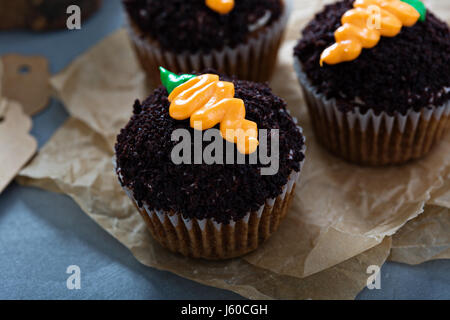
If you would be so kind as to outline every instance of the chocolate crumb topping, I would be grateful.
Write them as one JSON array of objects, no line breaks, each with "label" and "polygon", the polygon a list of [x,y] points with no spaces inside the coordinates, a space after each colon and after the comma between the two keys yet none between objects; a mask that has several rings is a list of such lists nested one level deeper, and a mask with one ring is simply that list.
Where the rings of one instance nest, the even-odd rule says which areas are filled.
[{"label": "chocolate crumb topping", "polygon": [[313,86],[328,98],[336,98],[338,106],[343,112],[353,111],[357,106],[364,113],[371,109],[377,114],[384,112],[391,114],[398,112],[405,115],[408,110],[420,111],[424,107],[442,105],[450,99],[450,36],[449,27],[428,10],[425,22],[418,22],[412,27],[404,27],[399,35],[392,38],[382,37],[378,45],[371,49],[363,49],[363,53],[354,61],[320,67],[319,63],[321,52],[335,42],[334,33],[341,24],[341,16],[352,7],[353,0],[345,0],[326,6],[322,12],[318,13],[302,32],[302,38],[295,49],[295,55],[301,62],[304,70]]},{"label": "chocolate crumb topping", "polygon": [[249,34],[249,26],[254,24],[270,10],[271,16],[268,25],[277,20],[282,15],[283,7],[281,0],[254,0],[236,1],[234,9],[228,15],[222,15],[208,8],[203,0],[123,0],[126,10],[133,21],[140,29],[144,33],[149,35],[159,43],[164,49],[179,53],[187,51],[193,53],[200,51],[206,53],[215,49],[219,50],[226,46],[234,47],[246,41]]},{"label": "chocolate crumb topping", "polygon": [[[140,207],[144,202],[152,209],[181,214],[186,218],[213,218],[216,222],[228,224],[232,219],[236,221],[242,218],[250,211],[257,210],[267,199],[274,198],[281,194],[291,172],[300,170],[300,163],[304,158],[302,151],[304,138],[286,109],[286,103],[280,98],[274,95],[267,85],[221,77],[221,80],[234,82],[237,97],[244,101],[246,108],[246,118],[257,123],[259,129],[280,129],[279,148],[279,172],[271,176],[260,175],[260,168],[266,167],[259,162],[255,164],[222,164],[175,165],[171,159],[171,151],[178,142],[171,141],[172,131],[181,128],[188,129],[193,137],[193,130],[189,125],[189,120],[177,121],[170,117],[168,95],[166,88],[160,87],[142,103],[136,100],[133,110],[133,115],[126,127],[121,130],[115,147],[117,166],[121,184],[133,191],[134,196]],[[236,144],[233,144],[234,154],[237,154]],[[224,158],[226,145],[229,143],[224,141]],[[204,142],[203,149],[210,143]]]}]

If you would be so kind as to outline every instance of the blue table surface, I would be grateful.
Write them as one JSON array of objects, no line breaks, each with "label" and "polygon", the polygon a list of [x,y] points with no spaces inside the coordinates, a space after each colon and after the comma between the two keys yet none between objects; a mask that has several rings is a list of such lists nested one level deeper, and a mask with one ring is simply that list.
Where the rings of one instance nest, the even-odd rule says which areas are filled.
[{"label": "blue table surface", "polygon": [[[125,247],[108,234],[86,215],[69,197],[33,188],[22,187],[12,183],[0,196],[0,299],[242,299],[238,294],[205,286],[163,271],[156,270],[140,264]],[[77,31],[62,31],[40,34],[21,32],[0,32],[0,54],[13,53],[28,55],[42,55],[48,58],[52,74],[60,71],[74,59],[109,34],[123,25],[124,18],[120,0],[107,0],[99,14],[82,24],[82,29]],[[412,266],[388,262],[382,267],[381,290],[362,290],[357,299],[450,299],[450,260],[440,260]],[[34,117],[34,127],[31,132],[37,139],[41,148],[56,130],[69,116],[60,102],[52,100],[48,108]],[[69,290],[66,285],[67,275],[66,270],[69,265],[78,265],[81,270],[81,290]]]}]

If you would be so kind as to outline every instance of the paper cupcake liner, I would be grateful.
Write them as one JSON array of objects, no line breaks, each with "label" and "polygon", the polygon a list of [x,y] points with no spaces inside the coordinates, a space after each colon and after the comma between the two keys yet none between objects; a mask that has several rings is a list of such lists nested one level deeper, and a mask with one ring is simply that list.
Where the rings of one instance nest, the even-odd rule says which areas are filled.
[{"label": "paper cupcake liner", "polygon": [[343,112],[339,110],[335,99],[328,99],[314,88],[303,71],[299,60],[295,57],[295,67],[299,81],[302,87],[316,137],[321,144],[332,153],[348,161],[359,164],[377,166],[383,165],[400,164],[425,156],[436,143],[440,141],[450,124],[449,118],[450,112],[450,101],[441,106],[430,106],[418,112],[411,110],[404,115],[397,113],[391,116],[385,112],[377,115],[371,109],[363,115],[357,107],[353,112]]},{"label": "paper cupcake liner", "polygon": [[[228,259],[244,255],[256,249],[277,230],[282,220],[286,215],[294,194],[295,188],[304,164],[304,159],[300,164],[299,172],[291,171],[287,184],[283,186],[282,192],[278,197],[268,200],[256,211],[247,213],[244,217],[237,221],[232,221],[228,224],[217,223],[214,219],[186,219],[180,214],[150,209],[148,204],[144,203],[142,209],[137,203],[131,190],[126,187],[122,187],[141,215],[154,239],[164,247],[173,252],[189,257],[216,260]],[[113,162],[115,170],[118,174],[119,181],[123,181],[114,157]],[[304,143],[302,153],[306,153],[306,147]],[[302,133],[302,128],[298,126],[298,130]],[[294,122],[297,123],[297,119],[293,118]]]},{"label": "paper cupcake liner", "polygon": [[281,221],[285,217],[290,204],[299,174],[298,172],[291,174],[289,181],[283,188],[282,194],[276,198],[268,200],[258,211],[249,213],[243,218],[237,221],[232,221],[228,224],[218,223],[212,219],[185,219],[179,214],[173,214],[162,211],[149,210],[148,205],[144,204],[143,208],[139,208],[135,201],[134,203],[144,220],[154,239],[170,251],[190,257],[214,260],[233,258],[244,255],[254,250],[277,230]]},{"label": "paper cupcake liner", "polygon": [[283,15],[275,22],[268,27],[264,27],[251,36],[247,42],[234,48],[227,47],[221,50],[215,50],[208,54],[196,53],[197,54],[185,53],[178,54],[163,49],[156,41],[143,34],[129,17],[129,33],[138,58],[143,68],[147,75],[150,86],[155,87],[160,85],[159,66],[163,66],[173,72],[180,74],[212,68],[222,73],[229,75],[235,75],[239,79],[260,82],[264,82],[269,80],[273,74],[279,49],[292,6],[292,0],[284,0],[285,6]]}]

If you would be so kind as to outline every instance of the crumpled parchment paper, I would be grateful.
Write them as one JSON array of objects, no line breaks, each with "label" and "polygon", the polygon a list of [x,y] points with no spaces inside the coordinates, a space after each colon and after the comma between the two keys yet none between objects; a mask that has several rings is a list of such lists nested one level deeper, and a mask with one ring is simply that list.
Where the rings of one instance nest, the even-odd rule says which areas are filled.
[{"label": "crumpled parchment paper", "polygon": [[439,206],[447,208],[450,208],[450,171],[449,169],[446,175],[444,175],[444,186],[441,188],[432,193],[431,198],[428,204]]},{"label": "crumpled parchment paper", "polygon": [[307,158],[290,212],[277,233],[255,252],[241,259],[223,262],[209,262],[192,260],[169,253],[151,239],[140,217],[117,183],[111,162],[115,137],[130,116],[134,98],[144,98],[147,92],[143,74],[138,66],[125,31],[121,30],[78,59],[64,71],[52,79],[52,84],[72,116],[41,151],[39,155],[21,174],[20,182],[70,195],[93,219],[131,250],[139,261],[147,265],[172,272],[202,283],[231,290],[250,298],[318,299],[323,298],[353,298],[366,284],[368,275],[366,271],[369,265],[381,265],[388,256],[391,245],[390,237],[410,220],[416,218],[423,210],[424,204],[434,195],[444,192],[444,182],[450,163],[450,134],[425,159],[398,167],[376,168],[358,167],[337,159],[318,146],[313,135],[299,86],[292,68],[292,50],[299,35],[299,30],[322,5],[322,1],[298,1],[289,26],[286,41],[281,49],[278,70],[271,84],[275,92],[287,100],[291,112],[298,117],[307,138]]},{"label": "crumpled parchment paper", "polygon": [[410,264],[419,264],[430,260],[443,259],[450,259],[450,209],[442,207],[427,205],[424,212],[417,218],[407,223],[392,239],[392,248],[389,260]]},{"label": "crumpled parchment paper", "polygon": [[391,254],[388,260],[410,264],[419,264],[430,260],[441,259],[450,259],[450,169],[444,177],[444,186],[431,194],[431,199],[428,201],[423,213],[416,219],[409,222],[393,236],[393,244]]}]

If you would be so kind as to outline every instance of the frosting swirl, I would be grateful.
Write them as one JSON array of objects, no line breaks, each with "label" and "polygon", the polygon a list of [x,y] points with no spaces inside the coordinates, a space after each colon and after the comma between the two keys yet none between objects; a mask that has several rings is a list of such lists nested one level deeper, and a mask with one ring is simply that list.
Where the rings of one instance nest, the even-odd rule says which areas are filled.
[{"label": "frosting swirl", "polygon": [[220,14],[227,14],[233,10],[234,6],[235,5],[234,0],[206,0],[206,5],[211,9],[214,11],[218,12]]},{"label": "frosting swirl", "polygon": [[230,82],[220,81],[218,75],[210,74],[206,74],[192,78],[186,82],[178,86],[170,93],[169,98],[170,105],[169,112],[171,117],[177,120],[185,120],[190,118],[190,124],[192,128],[199,130],[204,130],[212,128],[220,123],[220,131],[223,138],[228,141],[237,144],[237,150],[243,154],[250,154],[256,151],[259,144],[258,139],[258,129],[256,123],[245,119],[246,113],[244,102],[240,99],[234,98],[235,92],[234,84]]},{"label": "frosting swirl", "polygon": [[361,53],[363,48],[372,48],[377,45],[380,40],[381,36],[388,37],[394,37],[399,34],[403,26],[409,27],[414,25],[420,19],[420,13],[412,6],[399,0],[356,0],[353,5],[354,8],[346,12],[342,18],[342,26],[335,33],[336,43],[324,50],[321,56],[320,63],[322,67],[324,62],[330,65],[337,64],[342,62],[355,60]]}]

